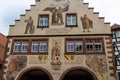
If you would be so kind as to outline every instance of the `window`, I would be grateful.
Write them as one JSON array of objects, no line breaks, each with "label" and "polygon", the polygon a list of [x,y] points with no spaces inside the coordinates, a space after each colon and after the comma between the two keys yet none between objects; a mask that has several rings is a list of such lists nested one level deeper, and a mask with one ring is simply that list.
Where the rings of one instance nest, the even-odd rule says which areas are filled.
[{"label": "window", "polygon": [[74,52],[74,41],[67,41],[67,52]]},{"label": "window", "polygon": [[99,54],[104,53],[104,49],[103,42],[102,38],[97,38],[99,39],[95,38],[96,39],[92,38],[94,39],[84,38],[79,38],[81,39],[77,38],[79,39],[75,38],[77,39],[70,38],[67,38],[65,42],[66,42],[65,49],[65,53],[68,54],[89,54],[90,53],[97,54],[101,53]]},{"label": "window", "polygon": [[77,53],[78,53],[82,52],[83,44],[81,40],[67,40],[67,53],[74,53],[72,52]]},{"label": "window", "polygon": [[120,66],[120,56],[119,55],[115,55],[116,66]]},{"label": "window", "polygon": [[75,41],[75,52],[82,52],[82,41]]},{"label": "window", "polygon": [[120,37],[120,31],[116,31],[116,37]]},{"label": "window", "polygon": [[33,52],[36,53],[34,52],[41,53],[46,53],[47,51],[47,40],[39,40],[35,41],[32,41],[31,52]]},{"label": "window", "polygon": [[86,52],[95,52],[96,53],[103,52],[102,40],[86,40]]},{"label": "window", "polygon": [[69,27],[73,27],[77,26],[77,19],[76,14],[67,14],[66,17],[66,26]]},{"label": "window", "polygon": [[43,28],[50,26],[49,25],[49,15],[39,15],[38,27]]},{"label": "window", "polygon": [[28,50],[28,41],[23,41],[22,44],[21,48],[21,52],[27,52]]},{"label": "window", "polygon": [[39,52],[47,52],[47,41],[40,41],[40,47]]},{"label": "window", "polygon": [[15,41],[14,44],[13,48],[13,52],[28,52],[28,43],[30,42],[26,41]]},{"label": "window", "polygon": [[95,40],[94,44],[95,48],[95,52],[102,52],[102,41],[100,40]]},{"label": "window", "polygon": [[32,41],[32,45],[31,52],[38,52],[39,42],[40,41]]},{"label": "window", "polygon": [[112,37],[113,39],[116,38],[115,31],[112,31]]},{"label": "window", "polygon": [[46,39],[34,39],[36,40],[32,39],[33,40],[29,39],[31,40],[14,40],[12,50],[11,49],[12,53],[16,53],[23,54],[25,53],[30,54],[38,53],[36,54],[43,54],[41,53],[47,54],[48,52],[47,53],[48,49],[47,51],[48,47],[48,40]]},{"label": "window", "polygon": [[89,52],[93,52],[93,42],[89,40],[87,41],[86,42],[86,48],[87,50],[85,51]]},{"label": "window", "polygon": [[20,52],[21,47],[21,43],[19,41],[15,41],[17,42],[14,42],[14,45],[13,52]]}]

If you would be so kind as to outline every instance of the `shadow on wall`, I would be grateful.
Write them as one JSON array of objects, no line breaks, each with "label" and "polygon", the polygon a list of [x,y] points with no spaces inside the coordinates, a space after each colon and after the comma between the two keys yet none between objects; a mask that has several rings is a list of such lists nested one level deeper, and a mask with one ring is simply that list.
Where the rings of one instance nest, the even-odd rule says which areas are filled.
[{"label": "shadow on wall", "polygon": [[[2,64],[0,64],[0,74],[2,74]],[[0,80],[2,80],[2,75],[0,75]]]},{"label": "shadow on wall", "polygon": [[2,68],[2,64],[0,64],[0,71]]}]

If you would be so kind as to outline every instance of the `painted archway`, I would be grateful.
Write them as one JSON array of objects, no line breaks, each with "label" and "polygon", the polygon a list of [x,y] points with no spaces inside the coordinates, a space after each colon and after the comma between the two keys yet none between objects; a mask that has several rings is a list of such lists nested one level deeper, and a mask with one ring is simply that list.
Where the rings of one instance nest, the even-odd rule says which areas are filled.
[{"label": "painted archway", "polygon": [[82,67],[73,67],[69,69],[64,72],[61,77],[60,80],[98,80],[97,76],[90,70],[88,68]]},{"label": "painted archway", "polygon": [[29,68],[21,72],[18,76],[16,80],[53,80],[53,78],[49,72],[45,69],[40,67],[31,67],[33,68]]}]

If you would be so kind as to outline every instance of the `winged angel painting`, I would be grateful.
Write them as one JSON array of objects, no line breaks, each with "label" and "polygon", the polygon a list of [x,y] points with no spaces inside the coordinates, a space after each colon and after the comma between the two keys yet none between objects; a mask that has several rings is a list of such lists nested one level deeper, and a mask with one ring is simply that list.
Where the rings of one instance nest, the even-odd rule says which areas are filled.
[{"label": "winged angel painting", "polygon": [[50,11],[52,14],[52,24],[64,24],[63,19],[62,12],[68,11],[69,7],[69,0],[67,0],[67,2],[59,5],[53,4],[52,4],[48,7],[45,8],[44,11]]}]

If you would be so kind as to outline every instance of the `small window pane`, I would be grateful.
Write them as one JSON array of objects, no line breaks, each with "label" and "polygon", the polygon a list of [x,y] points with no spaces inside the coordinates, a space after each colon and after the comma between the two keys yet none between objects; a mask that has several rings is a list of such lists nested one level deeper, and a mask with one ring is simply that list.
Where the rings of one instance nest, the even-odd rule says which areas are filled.
[{"label": "small window pane", "polygon": [[42,27],[47,27],[49,24],[48,19],[48,15],[41,15],[39,21],[39,26]]},{"label": "small window pane", "polygon": [[37,41],[33,41],[32,43],[32,47],[31,52],[38,52],[38,48],[39,42]]},{"label": "small window pane", "polygon": [[120,31],[116,31],[116,37],[120,37]]},{"label": "small window pane", "polygon": [[116,66],[120,66],[120,57],[117,55],[115,56]]},{"label": "small window pane", "polygon": [[77,52],[81,52],[82,50],[82,46],[83,48],[82,43],[82,41],[75,41],[75,51]]},{"label": "small window pane", "polygon": [[67,52],[74,52],[74,41],[67,41]]},{"label": "small window pane", "polygon": [[98,40],[96,40],[94,44],[95,44],[95,51],[98,52],[102,52],[102,41]]},{"label": "small window pane", "polygon": [[21,52],[27,52],[28,50],[28,41],[23,41],[22,44]]},{"label": "small window pane", "polygon": [[13,52],[20,52],[21,47],[21,43],[18,41],[16,42],[14,42],[14,47]]},{"label": "small window pane", "polygon": [[76,15],[71,14],[72,15],[68,14],[70,15],[67,15],[67,25],[70,26],[76,26]]},{"label": "small window pane", "polygon": [[47,52],[47,41],[40,41],[40,50],[38,51],[43,52]]},{"label": "small window pane", "polygon": [[87,41],[86,45],[87,49],[87,52],[93,52],[93,42],[91,41]]}]

